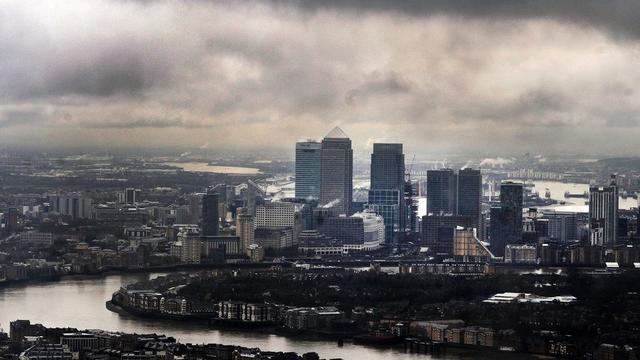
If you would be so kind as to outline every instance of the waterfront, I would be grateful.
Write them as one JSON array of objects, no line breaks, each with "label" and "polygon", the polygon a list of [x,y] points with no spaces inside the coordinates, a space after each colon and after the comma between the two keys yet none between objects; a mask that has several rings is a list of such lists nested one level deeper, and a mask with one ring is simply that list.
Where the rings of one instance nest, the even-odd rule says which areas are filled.
[{"label": "waterfront", "polygon": [[[336,342],[328,341],[312,341],[275,335],[226,330],[222,331],[211,329],[204,325],[157,320],[139,319],[110,312],[105,307],[105,303],[120,286],[158,276],[158,274],[128,274],[89,278],[67,278],[59,282],[45,283],[32,283],[0,289],[0,326],[8,332],[9,322],[18,319],[28,319],[35,323],[40,323],[50,327],[73,327],[81,329],[102,329],[116,331],[144,333],[156,332],[176,337],[180,342],[235,344],[247,347],[258,347],[264,350],[289,351],[301,353],[312,351],[318,352],[322,358],[385,360],[389,358],[400,359],[430,359],[429,355],[407,354],[395,350],[366,347],[345,343],[343,347],[338,347]],[[437,358],[452,359],[472,358],[477,359],[495,359],[497,354],[503,359],[522,358],[523,355],[501,354],[470,351],[469,352],[450,354]]]},{"label": "waterfront", "polygon": [[192,172],[205,172],[222,174],[239,175],[257,175],[261,173],[259,169],[250,167],[228,166],[211,165],[205,162],[166,162],[165,165],[173,166],[181,168],[185,171]]},{"label": "waterfront", "polygon": [[[589,206],[584,202],[589,200],[585,198],[565,198],[564,196],[565,192],[576,193],[584,193],[585,191],[589,192],[589,184],[573,183],[566,183],[555,181],[534,181],[534,190],[538,192],[541,197],[545,197],[545,190],[549,189],[552,199],[565,202],[563,205],[559,204],[543,207],[540,209],[554,209],[559,211],[576,212],[588,213]],[[638,206],[638,201],[631,197],[624,199],[620,196],[619,201],[619,209],[630,209]]]}]

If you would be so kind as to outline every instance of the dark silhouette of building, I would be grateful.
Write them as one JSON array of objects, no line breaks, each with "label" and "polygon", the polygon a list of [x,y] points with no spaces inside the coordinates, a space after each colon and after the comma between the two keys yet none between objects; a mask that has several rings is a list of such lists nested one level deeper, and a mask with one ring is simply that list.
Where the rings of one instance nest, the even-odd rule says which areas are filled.
[{"label": "dark silhouette of building", "polygon": [[500,191],[500,206],[491,208],[491,216],[490,239],[492,253],[497,256],[504,256],[504,249],[507,244],[520,244],[522,240],[523,222],[522,218],[523,196],[523,184],[508,181],[501,184]]},{"label": "dark silhouette of building", "polygon": [[203,196],[202,203],[202,236],[217,236],[219,233],[219,195],[216,193],[208,193]]},{"label": "dark silhouette of building", "polygon": [[404,182],[405,169],[403,149],[402,144],[396,143],[375,143],[373,146],[373,152],[371,156],[371,189],[402,189]]},{"label": "dark silhouette of building", "polygon": [[474,220],[471,226],[478,229],[480,225],[482,189],[482,178],[480,170],[466,168],[458,171],[457,182],[457,214],[463,216],[468,216],[473,218]]},{"label": "dark silhouette of building", "polygon": [[320,182],[321,178],[320,174],[321,162],[321,143],[309,140],[304,142],[296,142],[295,165],[295,197],[299,199],[304,199],[311,198],[318,199],[320,195]]},{"label": "dark silhouette of building", "polygon": [[439,170],[431,170],[427,171],[427,213],[434,214],[457,214],[456,204],[457,206],[457,182],[455,172],[451,169],[443,169]]},{"label": "dark silhouette of building", "polygon": [[383,217],[385,222],[385,237],[387,242],[394,242],[397,238],[397,234],[405,231],[407,210],[404,196],[405,176],[405,169],[403,149],[402,144],[396,143],[377,143],[373,145],[373,152],[371,156],[371,184],[368,196],[368,204],[367,208],[374,211]]},{"label": "dark silhouette of building", "polygon": [[339,127],[335,127],[322,141],[321,148],[321,167],[320,204],[323,206],[330,206],[339,214],[351,214],[352,210],[351,208],[353,196],[353,154],[351,146],[351,141]]}]

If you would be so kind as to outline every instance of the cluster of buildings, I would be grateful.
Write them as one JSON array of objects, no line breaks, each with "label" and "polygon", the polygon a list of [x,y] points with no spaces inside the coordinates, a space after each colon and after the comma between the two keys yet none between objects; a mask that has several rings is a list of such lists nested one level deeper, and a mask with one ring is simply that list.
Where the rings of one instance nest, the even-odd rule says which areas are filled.
[{"label": "cluster of buildings", "polygon": [[43,360],[47,359],[68,360],[86,359],[91,360],[164,360],[169,359],[180,360],[193,359],[250,360],[289,359],[293,360],[312,359],[319,359],[318,355],[312,352],[301,355],[290,353],[285,354],[281,352],[263,351],[258,348],[249,348],[235,345],[178,343],[174,338],[156,334],[131,334],[98,330],[86,330],[82,331],[72,328],[48,328],[40,324],[33,324],[28,320],[17,320],[10,323],[10,334],[0,333],[0,357],[5,358],[27,360]]},{"label": "cluster of buildings", "polygon": [[427,215],[422,217],[422,244],[436,260],[475,262],[503,262],[509,264],[524,264],[602,266],[606,262],[616,262],[623,266],[634,266],[640,263],[638,251],[638,210],[625,210],[624,215],[618,205],[619,194],[615,175],[607,186],[591,186],[588,193],[589,213],[585,214],[532,208],[524,211],[525,183],[506,180],[500,184],[498,201],[488,200],[482,196],[482,176],[480,171],[464,169],[458,172],[448,169],[427,171],[426,191],[427,195]]}]

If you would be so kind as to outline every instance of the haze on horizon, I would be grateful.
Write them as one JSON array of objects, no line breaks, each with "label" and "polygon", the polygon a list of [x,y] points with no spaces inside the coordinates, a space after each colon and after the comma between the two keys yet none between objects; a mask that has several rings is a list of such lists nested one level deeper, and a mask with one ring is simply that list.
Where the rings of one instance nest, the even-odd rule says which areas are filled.
[{"label": "haze on horizon", "polygon": [[635,155],[640,131],[640,3],[636,0],[480,0],[346,0],[182,1],[68,0],[62,1],[0,0],[0,148],[132,147],[153,148],[164,147],[195,148],[207,143],[214,149],[260,149],[292,151],[295,140],[322,137],[337,124],[353,139],[355,151],[365,151],[374,142],[403,142],[408,152],[491,154],[521,153]]}]

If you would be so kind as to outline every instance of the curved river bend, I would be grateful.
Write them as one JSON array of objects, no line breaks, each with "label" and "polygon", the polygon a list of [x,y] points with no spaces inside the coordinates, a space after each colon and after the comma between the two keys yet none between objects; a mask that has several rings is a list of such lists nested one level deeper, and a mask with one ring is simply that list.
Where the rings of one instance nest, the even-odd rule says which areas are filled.
[{"label": "curved river bend", "polygon": [[[127,274],[123,275],[112,275],[96,278],[67,278],[59,282],[30,284],[0,288],[0,327],[8,332],[9,322],[18,319],[26,319],[52,327],[74,327],[80,329],[100,329],[133,333],[160,333],[173,336],[181,342],[202,343],[214,343],[258,347],[264,350],[302,352],[315,351],[323,358],[363,359],[372,360],[405,359],[431,359],[429,355],[407,354],[394,350],[358,346],[347,343],[342,347],[338,347],[336,342],[324,341],[310,341],[274,335],[210,329],[203,325],[146,319],[142,320],[110,312],[105,307],[105,303],[120,286],[148,279],[159,274]],[[492,359],[499,358],[523,358],[514,354],[470,353],[450,354],[437,357],[441,359]]]}]

